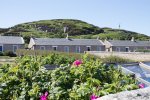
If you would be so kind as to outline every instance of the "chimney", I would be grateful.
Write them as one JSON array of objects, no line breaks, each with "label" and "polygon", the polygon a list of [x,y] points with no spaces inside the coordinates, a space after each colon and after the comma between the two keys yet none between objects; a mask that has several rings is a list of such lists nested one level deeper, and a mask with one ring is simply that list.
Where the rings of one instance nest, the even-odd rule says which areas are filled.
[{"label": "chimney", "polygon": [[67,29],[67,27],[64,27],[64,33],[66,33]]},{"label": "chimney", "polygon": [[66,38],[67,39],[69,39],[68,32]]},{"label": "chimney", "polygon": [[133,36],[131,40],[132,41],[134,42],[135,40]]}]

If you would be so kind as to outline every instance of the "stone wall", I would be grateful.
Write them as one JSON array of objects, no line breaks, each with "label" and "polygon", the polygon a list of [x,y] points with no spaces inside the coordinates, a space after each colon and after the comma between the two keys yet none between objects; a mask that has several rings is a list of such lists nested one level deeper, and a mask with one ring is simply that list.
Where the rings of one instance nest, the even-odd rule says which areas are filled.
[{"label": "stone wall", "polygon": [[134,61],[140,62],[141,61],[150,61],[150,53],[136,52],[105,52],[93,51],[89,51],[91,52],[87,52],[87,53],[98,56],[104,58],[102,57],[111,56],[116,56],[124,58],[133,60]]},{"label": "stone wall", "polygon": [[148,88],[134,90],[130,91],[121,92],[116,94],[112,94],[101,97],[98,99],[96,100],[150,100],[150,87],[146,87]]}]

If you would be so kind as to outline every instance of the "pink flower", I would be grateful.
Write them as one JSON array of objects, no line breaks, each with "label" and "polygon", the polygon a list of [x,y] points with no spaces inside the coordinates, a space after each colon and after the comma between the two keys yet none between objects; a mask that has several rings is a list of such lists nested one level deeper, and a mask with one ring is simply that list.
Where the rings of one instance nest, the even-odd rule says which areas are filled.
[{"label": "pink flower", "polygon": [[145,86],[142,82],[140,85],[139,83],[139,88],[144,88]]},{"label": "pink flower", "polygon": [[96,95],[92,94],[90,97],[90,100],[96,100],[98,97]]},{"label": "pink flower", "polygon": [[44,92],[46,93],[40,96],[40,100],[47,100],[48,92]]},{"label": "pink flower", "polygon": [[81,60],[77,60],[73,62],[73,66],[74,65],[78,67],[81,63],[82,65],[82,61]]}]

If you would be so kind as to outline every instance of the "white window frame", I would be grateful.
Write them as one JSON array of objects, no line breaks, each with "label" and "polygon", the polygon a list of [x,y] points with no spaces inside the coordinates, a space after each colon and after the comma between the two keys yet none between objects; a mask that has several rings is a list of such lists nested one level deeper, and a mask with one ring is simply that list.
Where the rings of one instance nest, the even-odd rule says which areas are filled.
[{"label": "white window frame", "polygon": [[1,47],[2,45],[2,51],[0,52],[3,52],[3,44],[0,44]]},{"label": "white window frame", "polygon": [[[45,50],[45,47],[46,46],[40,46],[40,50]],[[44,49],[42,49],[43,47]]]},{"label": "white window frame", "polygon": [[15,52],[14,47],[17,47],[16,51],[18,49],[18,45],[13,45],[13,51],[15,54],[16,50]]},{"label": "white window frame", "polygon": [[89,47],[91,52],[91,46],[86,46],[87,51],[86,49],[87,52],[88,50]]},{"label": "white window frame", "polygon": [[64,52],[69,52],[69,46],[64,46]]},{"label": "white window frame", "polygon": [[80,46],[76,46],[76,50],[75,48],[76,52],[76,53],[80,53],[81,51],[81,50]]},{"label": "white window frame", "polygon": [[[59,46],[52,46],[53,51],[57,51],[58,47]],[[53,49],[56,48],[56,50]]]}]

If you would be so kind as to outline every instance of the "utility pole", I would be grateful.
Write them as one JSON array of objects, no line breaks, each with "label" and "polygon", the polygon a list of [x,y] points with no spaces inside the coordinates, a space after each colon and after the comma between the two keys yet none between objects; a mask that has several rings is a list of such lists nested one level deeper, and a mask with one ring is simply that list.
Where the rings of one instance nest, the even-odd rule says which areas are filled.
[{"label": "utility pole", "polygon": [[121,26],[119,23],[119,31]]}]

